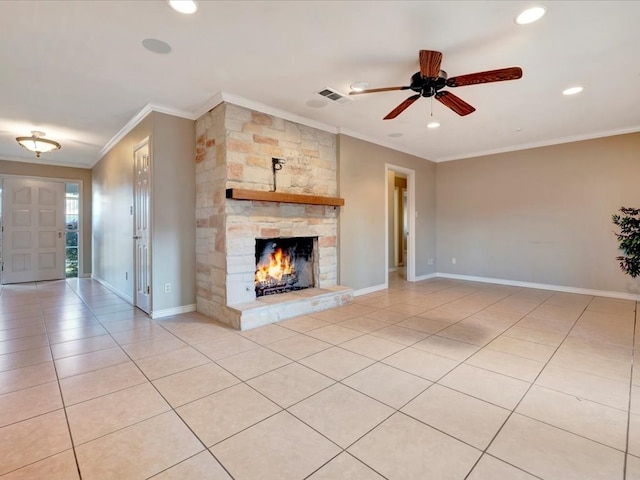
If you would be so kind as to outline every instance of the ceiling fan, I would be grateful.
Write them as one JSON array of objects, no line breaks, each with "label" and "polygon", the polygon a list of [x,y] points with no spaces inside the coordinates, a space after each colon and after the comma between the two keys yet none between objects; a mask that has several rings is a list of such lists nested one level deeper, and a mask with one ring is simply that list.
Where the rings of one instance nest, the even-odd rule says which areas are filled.
[{"label": "ceiling fan", "polygon": [[386,120],[395,118],[421,97],[433,97],[462,117],[475,111],[474,107],[449,91],[440,91],[445,87],[455,87],[519,79],[522,75],[522,69],[517,66],[469,74],[448,78],[447,73],[440,69],[442,53],[437,51],[425,50],[420,50],[419,55],[420,71],[415,73],[411,78],[410,86],[376,88],[350,92],[349,95],[354,95],[399,90],[411,90],[417,93],[408,98],[387,114],[384,118]]}]

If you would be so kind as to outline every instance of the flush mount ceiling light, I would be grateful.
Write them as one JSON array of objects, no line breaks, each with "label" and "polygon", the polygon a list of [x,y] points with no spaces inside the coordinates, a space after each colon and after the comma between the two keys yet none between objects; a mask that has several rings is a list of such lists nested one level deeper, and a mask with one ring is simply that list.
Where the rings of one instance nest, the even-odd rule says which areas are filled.
[{"label": "flush mount ceiling light", "polygon": [[431,121],[431,122],[427,124],[427,128],[434,129],[434,128],[438,128],[440,125],[440,123],[436,121]]},{"label": "flush mount ceiling light", "polygon": [[175,10],[181,13],[186,14],[192,14],[196,12],[198,7],[196,2],[192,0],[169,0],[168,2],[171,7]]},{"label": "flush mount ceiling light", "polygon": [[583,87],[579,86],[574,86],[576,87],[571,87],[564,90],[563,90],[562,94],[566,96],[574,95],[579,93],[583,91]]},{"label": "flush mount ceiling light", "polygon": [[30,151],[35,152],[36,157],[40,157],[41,154],[51,152],[60,149],[61,145],[57,142],[48,139],[42,138],[45,134],[44,132],[36,131],[32,131],[30,137],[26,136],[24,137],[17,137],[16,140],[22,147]]},{"label": "flush mount ceiling light", "polygon": [[520,25],[530,24],[542,18],[546,12],[546,8],[541,6],[536,6],[526,10],[521,13],[516,17],[515,22]]},{"label": "flush mount ceiling light", "polygon": [[350,85],[350,88],[352,91],[359,92],[363,91],[370,87],[368,83],[363,81],[358,81],[360,82],[355,82]]}]

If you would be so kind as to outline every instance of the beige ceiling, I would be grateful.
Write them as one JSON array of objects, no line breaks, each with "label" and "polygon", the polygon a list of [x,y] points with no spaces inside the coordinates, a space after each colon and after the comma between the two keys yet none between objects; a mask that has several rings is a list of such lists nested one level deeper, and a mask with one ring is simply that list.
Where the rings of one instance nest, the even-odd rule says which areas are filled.
[{"label": "beige ceiling", "polygon": [[[34,155],[20,148],[14,138],[37,128],[64,145],[61,151],[41,157],[42,162],[91,167],[109,147],[110,143],[139,113],[150,108],[195,119],[222,99],[337,132],[342,132],[436,161],[640,130],[640,1],[541,1],[548,13],[539,22],[526,26],[515,25],[514,16],[531,3],[515,1],[232,1],[199,1],[199,11],[191,17],[174,12],[164,0],[123,1],[5,1],[0,1],[0,160],[36,161]],[[418,51],[423,48],[443,52],[442,68],[451,76],[517,65],[525,70],[521,80],[456,88],[454,92],[478,110],[462,118],[438,103],[423,97],[395,120],[382,121],[383,116],[410,95],[402,91],[361,95],[344,104],[329,102],[319,109],[317,91],[329,86],[346,94],[354,81],[367,81],[372,88],[408,84],[411,75],[418,70]],[[173,50],[165,56],[148,52],[140,43],[150,37],[169,43]],[[584,85],[584,93],[564,98],[560,91],[575,84]],[[431,111],[442,127],[432,130],[426,128]]]}]

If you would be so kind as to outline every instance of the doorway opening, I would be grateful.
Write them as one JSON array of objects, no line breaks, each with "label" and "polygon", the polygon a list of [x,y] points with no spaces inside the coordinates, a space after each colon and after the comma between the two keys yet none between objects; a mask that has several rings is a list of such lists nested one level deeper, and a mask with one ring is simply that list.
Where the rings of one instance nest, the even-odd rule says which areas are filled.
[{"label": "doorway opening", "polygon": [[9,176],[2,179],[2,273],[1,284],[18,283],[60,279],[64,278],[64,239],[65,203],[64,205],[65,181],[40,179],[15,176]]},{"label": "doorway opening", "polygon": [[415,281],[415,170],[388,164],[386,164],[386,203],[385,230],[386,234],[385,249],[386,256],[385,265],[387,273],[385,277],[388,286],[390,274],[398,275],[408,281]]},{"label": "doorway opening", "polygon": [[[0,283],[14,283],[34,281],[41,279],[77,278],[82,270],[81,201],[82,182],[24,177],[12,175],[0,178],[0,263],[2,272],[7,267],[7,274],[0,278]],[[2,221],[10,218],[16,221],[7,226]],[[62,214],[48,215],[58,208]],[[54,236],[61,241],[53,241]],[[10,194],[13,198],[4,198]],[[54,199],[59,195],[60,201]],[[62,265],[61,270],[56,264]],[[4,260],[9,261],[5,266]],[[50,205],[45,204],[49,200]]]}]

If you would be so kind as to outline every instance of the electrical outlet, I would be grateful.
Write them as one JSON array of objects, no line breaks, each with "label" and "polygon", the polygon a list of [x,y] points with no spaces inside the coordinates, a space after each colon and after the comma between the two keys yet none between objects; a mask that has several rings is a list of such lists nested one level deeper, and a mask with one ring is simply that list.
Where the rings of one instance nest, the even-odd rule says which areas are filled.
[{"label": "electrical outlet", "polygon": [[171,284],[169,283],[165,283],[164,288],[164,292],[167,293],[171,293]]},{"label": "electrical outlet", "polygon": [[429,258],[428,261],[428,265],[433,265],[434,261],[433,258]]},{"label": "electrical outlet", "polygon": [[452,264],[456,264],[457,262],[457,260],[454,256],[451,260],[451,261]]}]

